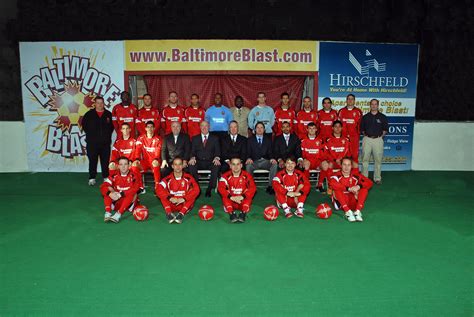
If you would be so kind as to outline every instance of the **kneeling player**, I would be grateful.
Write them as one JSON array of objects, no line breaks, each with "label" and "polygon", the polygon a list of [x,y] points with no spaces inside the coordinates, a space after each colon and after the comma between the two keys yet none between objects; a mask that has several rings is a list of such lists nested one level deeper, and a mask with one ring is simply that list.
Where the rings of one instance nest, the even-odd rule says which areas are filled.
[{"label": "kneeling player", "polygon": [[320,168],[320,173],[317,186],[319,191],[323,192],[322,186],[326,173],[328,166],[327,162],[324,161],[325,156],[323,151],[324,147],[322,139],[316,136],[317,128],[315,123],[311,122],[307,126],[308,134],[306,138],[301,141],[302,156],[303,160],[302,165],[305,176],[309,181],[310,175],[310,170],[314,170]]},{"label": "kneeling player", "polygon": [[342,158],[341,167],[341,171],[331,176],[329,182],[333,191],[332,198],[333,203],[336,209],[341,209],[343,210],[348,221],[352,222],[357,221],[363,221],[362,214],[362,210],[369,191],[373,184],[371,180],[361,174],[356,170],[352,170],[353,164],[352,158]]},{"label": "kneeling player", "polygon": [[[229,214],[230,220],[232,223],[239,222],[245,222],[246,215],[250,210],[252,199],[256,192],[256,186],[252,176],[247,172],[242,169],[242,162],[240,158],[233,158],[229,161],[231,170],[223,173],[218,183],[218,190],[222,198],[223,207],[225,212]],[[234,211],[239,210],[241,211],[238,216]]]},{"label": "kneeling player", "polygon": [[275,190],[277,205],[283,209],[287,218],[294,216],[290,208],[296,208],[294,215],[302,219],[304,215],[304,204],[310,189],[310,184],[308,180],[301,171],[295,169],[296,165],[296,161],[294,157],[288,157],[285,162],[285,168],[277,173],[273,180],[273,189]]},{"label": "kneeling player", "polygon": [[142,169],[142,172],[146,172],[149,170],[151,170],[153,174],[156,188],[160,180],[161,153],[162,143],[161,139],[155,135],[155,125],[152,121],[148,121],[145,126],[146,134],[139,136],[136,142],[137,157],[140,161]]},{"label": "kneeling player", "polygon": [[169,223],[177,222],[178,224],[182,223],[185,214],[191,210],[197,197],[200,193],[200,189],[198,184],[195,180],[192,175],[183,172],[183,160],[180,158],[175,158],[172,163],[173,172],[161,180],[159,184],[156,188],[156,194],[160,200],[165,210],[166,216]]},{"label": "kneeling player", "polygon": [[[130,162],[127,157],[120,157],[118,160],[118,173],[109,176],[100,187],[101,192],[104,198],[105,211],[104,220],[106,222],[111,221],[117,223],[119,222],[122,214],[127,210],[132,211],[137,200],[137,193],[139,189],[139,184],[138,179],[140,176],[129,169]],[[112,217],[112,211],[116,211]]]}]

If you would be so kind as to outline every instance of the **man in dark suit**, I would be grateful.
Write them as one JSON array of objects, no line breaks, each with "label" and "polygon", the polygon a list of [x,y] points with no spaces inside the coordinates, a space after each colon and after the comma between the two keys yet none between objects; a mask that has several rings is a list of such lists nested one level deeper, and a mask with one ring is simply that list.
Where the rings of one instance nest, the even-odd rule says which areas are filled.
[{"label": "man in dark suit", "polygon": [[162,150],[161,155],[162,159],[161,172],[161,177],[163,178],[167,176],[173,170],[171,169],[172,161],[177,157],[183,159],[183,167],[187,168],[189,159],[190,159],[191,146],[188,134],[181,133],[181,122],[173,122],[171,125],[171,129],[172,133],[166,135],[163,141],[162,146]]},{"label": "man in dark suit", "polygon": [[201,133],[193,137],[191,143],[191,157],[188,163],[189,167],[189,171],[194,177],[197,182],[199,178],[198,171],[199,170],[203,169],[212,171],[211,172],[210,182],[205,195],[207,197],[211,197],[211,193],[212,189],[216,188],[218,175],[221,166],[220,157],[220,144],[219,138],[215,135],[209,135],[209,123],[203,120],[200,124]]},{"label": "man in dark suit", "polygon": [[252,175],[255,169],[262,169],[269,170],[269,179],[266,191],[270,194],[274,194],[272,186],[272,181],[277,171],[277,162],[274,158],[272,152],[272,142],[271,137],[265,134],[265,126],[262,122],[258,122],[255,126],[255,135],[249,136],[247,143],[247,150],[246,171]]},{"label": "man in dark suit", "polygon": [[228,135],[222,138],[221,143],[221,158],[222,162],[221,169],[221,173],[230,170],[230,160],[233,158],[240,158],[242,162],[245,162],[247,158],[247,138],[239,134],[238,135],[239,127],[237,121],[234,120],[229,123],[229,131]]},{"label": "man in dark suit", "polygon": [[298,165],[302,166],[303,158],[302,160],[301,141],[295,133],[290,133],[291,128],[289,122],[283,122],[281,129],[283,133],[275,138],[273,144],[273,157],[277,160],[279,169],[283,169],[285,166],[285,162],[288,157],[294,157],[298,160]]}]

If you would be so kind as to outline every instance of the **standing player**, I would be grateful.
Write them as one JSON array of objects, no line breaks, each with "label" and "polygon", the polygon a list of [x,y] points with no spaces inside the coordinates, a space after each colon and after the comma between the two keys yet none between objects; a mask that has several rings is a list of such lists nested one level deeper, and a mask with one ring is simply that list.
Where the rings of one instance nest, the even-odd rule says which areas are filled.
[{"label": "standing player", "polygon": [[353,169],[353,162],[351,158],[344,157],[342,160],[340,172],[334,175],[332,175],[329,181],[330,185],[333,190],[332,199],[334,205],[337,210],[341,209],[344,211],[346,219],[350,222],[363,221],[362,214],[363,207],[369,191],[373,184],[371,180],[359,173],[357,170]]},{"label": "standing player", "polygon": [[[256,186],[252,176],[247,172],[242,170],[242,162],[240,158],[236,157],[230,160],[230,170],[224,173],[221,177],[218,183],[218,191],[222,198],[222,202],[225,212],[229,214],[230,220],[232,223],[241,222],[245,222],[246,215],[250,210],[253,197],[256,192]],[[239,215],[235,214],[236,209],[241,211]]]},{"label": "standing player", "polygon": [[190,138],[192,139],[193,136],[200,134],[200,123],[204,120],[206,111],[199,105],[199,95],[195,94],[191,94],[191,105],[185,109],[185,117],[187,124],[187,131]]},{"label": "standing player", "polygon": [[316,125],[311,121],[307,126],[308,134],[306,138],[301,141],[301,146],[303,162],[303,170],[305,175],[308,180],[310,176],[310,170],[314,170],[320,168],[317,187],[320,192],[323,192],[322,186],[326,173],[328,167],[328,163],[324,160],[325,158],[323,140],[318,136],[316,136]]},{"label": "standing player", "polygon": [[296,208],[294,215],[300,218],[304,218],[304,204],[310,189],[310,184],[308,180],[301,171],[295,169],[296,165],[296,161],[294,157],[288,157],[285,162],[285,168],[277,173],[273,180],[273,187],[275,191],[277,205],[282,208],[283,208],[286,218],[291,218],[293,215],[290,208]]},{"label": "standing player", "polygon": [[273,128],[275,136],[279,136],[283,133],[281,127],[284,122],[288,122],[290,125],[290,132],[295,133],[294,127],[296,123],[296,115],[294,110],[290,108],[290,98],[288,93],[285,92],[281,94],[281,105],[275,109],[275,124]]},{"label": "standing player", "polygon": [[160,132],[159,132],[161,125],[161,116],[158,109],[153,108],[152,103],[152,98],[150,94],[144,94],[143,97],[143,103],[144,103],[142,108],[138,110],[138,113],[136,121],[136,126],[138,133],[138,137],[146,133],[146,128],[145,130],[146,123],[150,121],[154,123],[155,129],[154,133],[158,136]]},{"label": "standing player", "polygon": [[361,110],[355,106],[355,97],[352,93],[346,96],[346,106],[339,110],[338,116],[338,120],[342,122],[342,135],[348,138],[351,145],[350,152],[355,163],[358,163],[359,148],[360,132],[360,123],[363,115]]},{"label": "standing player", "polygon": [[171,223],[175,222],[179,224],[183,221],[184,217],[192,208],[200,192],[200,188],[192,175],[183,172],[183,160],[178,157],[173,160],[172,165],[173,172],[161,180],[159,184],[156,188],[156,195],[160,200],[164,208],[168,222]]},{"label": "standing player", "polygon": [[265,130],[265,135],[272,137],[273,132],[272,128],[275,122],[275,114],[271,106],[266,105],[266,94],[263,92],[258,92],[257,95],[258,104],[249,112],[248,121],[248,125],[251,130],[255,133],[256,125],[260,122],[264,124]]},{"label": "standing player", "polygon": [[171,122],[180,122],[182,126],[183,132],[186,132],[186,125],[184,124],[186,121],[184,107],[178,105],[178,96],[175,91],[171,91],[169,94],[168,104],[163,108],[161,122],[162,120],[164,131],[165,129],[165,135],[171,133]]},{"label": "standing player", "polygon": [[333,122],[337,120],[338,116],[337,111],[332,108],[332,101],[329,97],[325,97],[322,101],[323,108],[317,112],[318,116],[317,126],[319,134],[318,133],[319,138],[325,142],[332,134],[332,128]]},{"label": "standing player", "polygon": [[137,157],[140,161],[142,169],[142,173],[146,172],[149,170],[151,170],[153,174],[156,188],[160,180],[161,155],[162,143],[160,137],[155,134],[155,125],[153,121],[148,121],[145,128],[147,133],[142,135],[137,139],[136,145]]},{"label": "standing player", "polygon": [[129,125],[132,137],[135,137],[135,124],[137,116],[138,111],[135,105],[130,103],[130,96],[128,92],[124,91],[121,94],[121,103],[114,106],[112,113],[112,121],[117,135],[117,139],[122,138],[121,129],[123,123],[127,123]]},{"label": "standing player", "polygon": [[[130,161],[127,157],[120,157],[118,160],[119,173],[109,176],[100,187],[101,193],[104,199],[105,212],[104,219],[105,222],[111,221],[117,223],[119,222],[122,214],[127,210],[132,211],[136,202],[138,201],[137,194],[139,187],[139,175],[128,169]],[[116,211],[114,215],[112,217],[112,211]]]},{"label": "standing player", "polygon": [[230,111],[228,107],[222,104],[222,93],[215,93],[215,104],[210,106],[206,111],[205,115],[205,119],[209,124],[211,134],[217,136],[221,141],[227,134],[229,125],[233,118],[232,112]]},{"label": "standing player", "polygon": [[302,140],[306,137],[308,132],[307,130],[307,126],[310,122],[317,123],[317,112],[312,109],[312,103],[310,97],[306,96],[303,100],[303,108],[297,113],[296,120],[297,121],[296,132],[297,136]]}]

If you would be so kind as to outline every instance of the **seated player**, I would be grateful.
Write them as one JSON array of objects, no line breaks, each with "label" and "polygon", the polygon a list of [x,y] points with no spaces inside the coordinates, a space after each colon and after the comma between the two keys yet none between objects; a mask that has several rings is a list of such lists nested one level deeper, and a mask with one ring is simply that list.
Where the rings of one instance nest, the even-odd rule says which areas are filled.
[{"label": "seated player", "polygon": [[308,180],[310,176],[310,170],[314,170],[320,168],[317,187],[319,191],[323,192],[322,186],[326,173],[328,167],[328,163],[324,160],[325,158],[323,140],[316,136],[317,131],[316,124],[310,122],[307,126],[308,133],[307,138],[303,139],[301,142],[302,157],[303,159],[302,165],[304,173]]},{"label": "seated player", "polygon": [[[122,214],[127,210],[131,212],[138,200],[137,195],[139,188],[139,184],[138,180],[140,176],[129,169],[130,162],[127,157],[121,157],[117,160],[119,172],[109,176],[100,187],[101,193],[104,199],[105,212],[104,219],[105,222],[111,221],[115,223],[119,222]],[[112,211],[116,212],[112,217]]]},{"label": "seated player", "polygon": [[[116,140],[112,148],[110,161],[109,166],[109,175],[115,175],[118,171],[118,158],[123,157],[121,156],[128,158],[130,162],[132,162],[131,170],[138,175],[141,168],[139,160],[137,160],[136,144],[136,140],[130,135],[131,131],[129,123],[122,123],[121,128],[121,137]],[[144,191],[142,179],[139,177],[140,192]]]},{"label": "seated player", "polygon": [[285,216],[290,219],[293,215],[290,208],[296,208],[294,215],[300,218],[304,218],[304,204],[310,189],[310,184],[308,180],[301,171],[295,169],[296,165],[296,161],[294,157],[288,157],[285,161],[285,168],[277,173],[273,180],[273,187],[275,191],[277,205],[284,210]]},{"label": "seated player", "polygon": [[155,125],[153,121],[148,121],[145,126],[146,134],[139,136],[136,143],[137,159],[139,159],[142,167],[141,171],[142,173],[151,170],[153,174],[156,187],[160,180],[161,153],[162,143],[161,139],[155,134]]},{"label": "seated player", "polygon": [[[239,222],[245,222],[246,215],[250,210],[253,197],[256,192],[256,186],[252,176],[247,172],[241,169],[243,165],[241,158],[235,157],[230,160],[230,171],[225,172],[221,177],[218,183],[218,190],[222,198],[223,207],[225,212],[229,214],[230,220],[232,223]],[[235,214],[236,209],[241,211],[239,215]]]},{"label": "seated player", "polygon": [[337,210],[341,209],[344,211],[346,219],[350,222],[359,221],[363,221],[362,214],[362,210],[369,191],[373,184],[371,180],[359,173],[357,170],[353,169],[353,160],[348,157],[342,158],[341,167],[341,171],[331,176],[329,182],[333,191],[332,195],[332,199],[334,206]]},{"label": "seated player", "polygon": [[159,184],[156,188],[156,194],[163,206],[166,214],[167,220],[171,223],[175,222],[181,224],[185,216],[192,208],[200,192],[199,186],[195,179],[189,174],[183,172],[183,159],[178,157],[173,159],[172,164],[173,172],[161,180]]}]

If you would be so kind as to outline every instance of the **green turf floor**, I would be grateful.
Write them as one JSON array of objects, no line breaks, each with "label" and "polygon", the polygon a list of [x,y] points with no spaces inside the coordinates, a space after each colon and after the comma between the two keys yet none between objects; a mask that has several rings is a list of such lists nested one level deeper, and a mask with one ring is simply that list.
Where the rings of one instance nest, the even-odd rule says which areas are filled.
[{"label": "green turf floor", "polygon": [[327,220],[316,219],[313,212],[316,205],[330,200],[326,196],[313,192],[307,204],[307,213],[304,219],[279,219],[273,222],[266,222],[262,216],[263,207],[274,202],[262,189],[257,193],[251,215],[246,224],[230,224],[223,212],[217,194],[206,200],[202,196],[196,205],[209,203],[219,211],[212,221],[202,222],[194,209],[181,225],[170,225],[165,222],[163,211],[157,199],[150,192],[141,197],[142,202],[151,209],[149,221],[138,223],[128,213],[119,224],[104,224],[102,202],[97,187],[87,187],[87,175],[70,173],[0,174],[0,316],[20,315],[93,316],[179,315],[224,316],[233,315],[354,316],[471,316],[473,311],[473,205],[474,173],[432,172],[386,172],[384,176],[384,184],[371,189],[364,213],[365,222],[352,224],[344,220],[339,212]]}]

